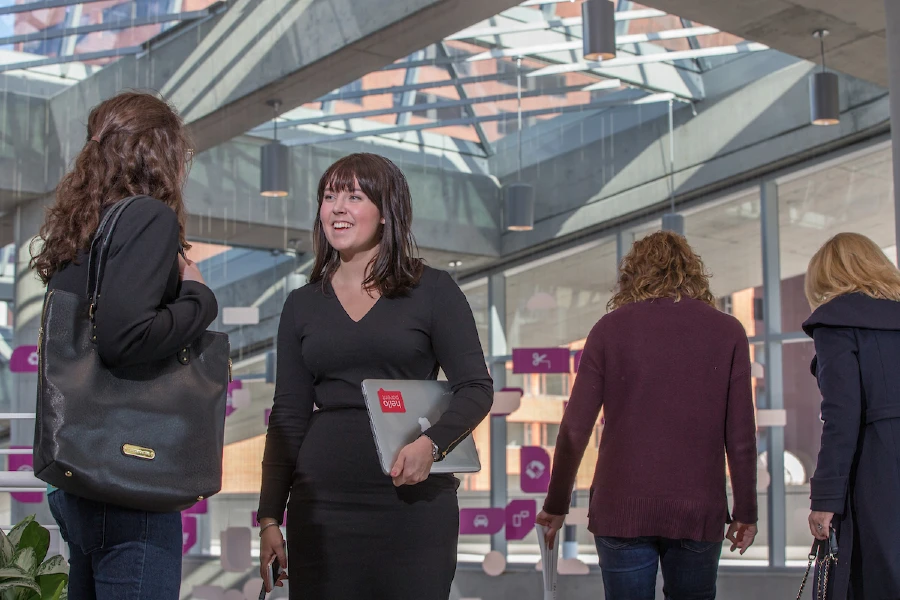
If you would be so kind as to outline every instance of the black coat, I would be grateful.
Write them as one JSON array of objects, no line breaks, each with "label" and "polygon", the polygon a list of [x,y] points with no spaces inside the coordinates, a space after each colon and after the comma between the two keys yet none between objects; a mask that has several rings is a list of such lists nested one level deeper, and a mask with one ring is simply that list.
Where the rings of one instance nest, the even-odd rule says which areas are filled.
[{"label": "black coat", "polygon": [[811,366],[822,395],[823,432],[816,470],[811,480],[811,510],[834,512],[840,552],[830,600],[897,600],[900,596],[900,302],[876,299],[857,293],[840,296],[817,308],[803,326],[804,331],[814,339],[816,355]]}]

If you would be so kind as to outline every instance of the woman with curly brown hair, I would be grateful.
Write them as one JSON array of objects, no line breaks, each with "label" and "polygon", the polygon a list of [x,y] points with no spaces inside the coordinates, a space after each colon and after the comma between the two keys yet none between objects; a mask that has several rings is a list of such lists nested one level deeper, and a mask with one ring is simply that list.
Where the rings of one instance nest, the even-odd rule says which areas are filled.
[{"label": "woman with curly brown hair", "polygon": [[[580,462],[602,407],[606,420],[590,495],[589,530],[595,535],[607,600],[653,600],[657,571],[661,562],[666,599],[715,599],[717,571],[726,522],[732,551],[740,547],[741,555],[753,543],[757,528],[755,423],[747,336],[738,320],[716,310],[703,263],[681,235],[659,231],[635,243],[621,265],[617,289],[607,308],[611,310],[594,326],[587,339],[572,395],[565,411],[557,440],[550,486],[538,523],[550,527],[546,542],[552,545],[564,519]],[[734,495],[734,507],[730,511],[726,500],[726,453]]]},{"label": "woman with curly brown hair", "polygon": [[[101,360],[110,367],[139,365],[170,357],[200,337],[217,315],[217,301],[195,265],[183,257],[185,210],[182,194],[190,157],[190,144],[179,115],[163,101],[149,93],[125,92],[103,102],[90,111],[85,144],[57,188],[55,203],[49,208],[31,264],[48,288],[88,296],[90,243],[104,215],[123,198],[137,197],[118,217],[103,271],[103,292],[97,299],[96,346]],[[151,513],[81,498],[62,490],[52,490],[47,499],[69,549],[70,572],[68,596],[71,600],[177,600],[181,578],[182,532],[180,513]],[[98,432],[108,426],[102,413],[94,415]]]}]

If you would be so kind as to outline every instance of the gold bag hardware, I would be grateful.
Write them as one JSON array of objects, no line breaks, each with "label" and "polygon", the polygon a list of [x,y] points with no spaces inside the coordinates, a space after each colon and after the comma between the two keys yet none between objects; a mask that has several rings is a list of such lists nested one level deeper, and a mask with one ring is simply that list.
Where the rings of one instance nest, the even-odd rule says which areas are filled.
[{"label": "gold bag hardware", "polygon": [[156,455],[153,449],[130,444],[124,444],[122,448],[123,454],[134,457],[149,460],[154,460]]}]

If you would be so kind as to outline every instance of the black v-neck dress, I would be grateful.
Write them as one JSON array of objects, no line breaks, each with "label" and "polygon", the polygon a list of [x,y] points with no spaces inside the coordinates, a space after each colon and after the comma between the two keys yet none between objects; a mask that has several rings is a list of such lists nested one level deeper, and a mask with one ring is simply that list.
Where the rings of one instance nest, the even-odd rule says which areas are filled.
[{"label": "black v-neck dress", "polygon": [[364,378],[433,380],[442,368],[455,392],[451,407],[426,433],[444,452],[460,442],[488,414],[494,393],[471,311],[465,297],[448,273],[426,267],[419,285],[404,298],[381,298],[358,323],[351,319],[328,284],[314,283],[292,292],[285,303],[278,332],[276,391],[266,439],[259,516],[280,519],[287,504],[288,573],[291,600],[447,600],[455,571],[458,533],[457,479],[450,475],[433,475],[418,485],[397,487],[381,470],[361,391]]}]

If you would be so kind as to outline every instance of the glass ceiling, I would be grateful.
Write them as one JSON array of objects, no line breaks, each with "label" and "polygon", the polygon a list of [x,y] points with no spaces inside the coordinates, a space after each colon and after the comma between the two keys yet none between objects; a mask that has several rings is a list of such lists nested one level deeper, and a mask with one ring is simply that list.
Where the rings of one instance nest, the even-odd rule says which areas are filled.
[{"label": "glass ceiling", "polygon": [[[194,20],[209,15],[208,9],[217,0],[89,0],[80,2],[73,0],[0,0],[0,71],[9,71],[15,67],[37,69],[45,74],[66,77],[76,80],[82,79],[124,55],[133,54],[141,50],[143,44],[160,33],[184,21]],[[75,68],[60,67],[71,63],[77,63]]]},{"label": "glass ceiling", "polygon": [[[703,99],[671,83],[698,77],[726,61],[767,47],[627,0],[617,0],[617,58],[603,63],[583,63],[581,44],[581,0],[529,0],[482,23],[477,24],[349,84],[321,98],[283,114],[278,126],[282,141],[291,146],[376,136],[397,141],[447,147],[482,156],[493,154],[495,144],[518,130],[517,76],[521,75],[523,128],[571,121],[560,116],[569,114],[576,118],[618,107],[674,101],[694,102]],[[272,136],[272,123],[255,128],[253,134]]]},{"label": "glass ceiling", "polygon": [[[456,150],[477,156],[492,156],[495,145],[518,130],[518,82],[521,78],[522,128],[558,126],[600,111],[659,103],[700,101],[698,78],[712,69],[748,53],[768,48],[628,0],[616,0],[618,56],[602,63],[584,62],[581,47],[581,0],[528,0],[485,21],[463,30],[307,104],[284,113],[278,123],[282,140],[290,146],[371,137]],[[124,55],[140,52],[147,41],[184,21],[200,19],[226,5],[211,0],[0,0],[0,72],[48,76],[65,86],[84,78]],[[251,130],[252,135],[272,136],[271,122]]]}]

